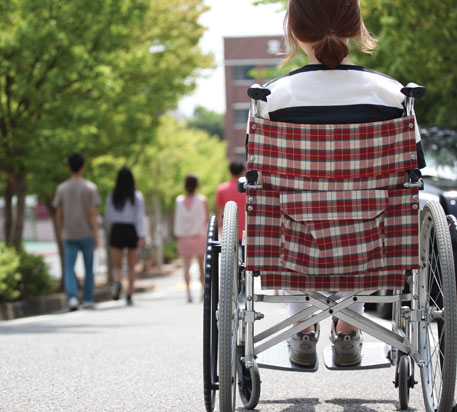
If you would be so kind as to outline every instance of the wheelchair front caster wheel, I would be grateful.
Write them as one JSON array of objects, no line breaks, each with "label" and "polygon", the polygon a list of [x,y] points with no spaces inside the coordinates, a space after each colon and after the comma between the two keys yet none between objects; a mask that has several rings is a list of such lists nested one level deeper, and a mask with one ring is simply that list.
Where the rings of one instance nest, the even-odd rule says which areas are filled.
[{"label": "wheelchair front caster wheel", "polygon": [[257,405],[260,397],[260,376],[258,367],[256,363],[250,368],[246,368],[240,358],[238,358],[238,385],[240,397],[243,404],[246,409],[250,410],[254,409]]},{"label": "wheelchair front caster wheel", "polygon": [[410,390],[410,373],[411,369],[410,364],[410,360],[409,356],[405,355],[400,357],[399,361],[398,370],[398,383],[399,393],[400,409],[404,410],[408,409]]}]

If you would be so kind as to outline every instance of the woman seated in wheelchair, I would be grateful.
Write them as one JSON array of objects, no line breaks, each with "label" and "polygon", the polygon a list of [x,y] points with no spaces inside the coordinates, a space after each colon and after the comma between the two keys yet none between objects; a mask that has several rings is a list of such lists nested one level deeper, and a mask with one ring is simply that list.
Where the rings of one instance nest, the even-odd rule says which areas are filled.
[{"label": "woman seated in wheelchair", "polygon": [[[287,40],[289,51],[286,62],[292,59],[301,48],[308,57],[308,64],[265,85],[271,92],[266,102],[259,102],[258,115],[262,118],[280,122],[308,124],[347,124],[383,121],[402,117],[405,109],[405,96],[401,93],[402,85],[394,79],[365,67],[354,65],[349,55],[348,42],[357,39],[360,50],[369,53],[375,48],[376,42],[367,31],[362,18],[358,0],[290,0],[285,22]],[[334,318],[330,338],[334,345],[334,363],[339,366],[350,366],[359,363],[361,356],[361,334],[358,329],[340,319]],[[294,335],[290,340],[290,359],[295,363],[306,367],[314,365],[316,361],[316,344],[319,338],[319,325],[316,324]],[[425,164],[418,128],[416,123],[416,141],[419,168],[423,168]],[[309,303],[291,303],[288,308],[291,316],[308,307]],[[362,315],[364,309],[363,303],[354,303],[349,308]]]}]

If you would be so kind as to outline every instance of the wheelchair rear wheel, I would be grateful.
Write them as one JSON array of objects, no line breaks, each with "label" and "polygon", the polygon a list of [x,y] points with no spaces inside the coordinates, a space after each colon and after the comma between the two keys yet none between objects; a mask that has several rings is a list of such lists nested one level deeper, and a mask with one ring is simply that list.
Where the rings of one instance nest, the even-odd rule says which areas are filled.
[{"label": "wheelchair rear wheel", "polygon": [[425,363],[421,369],[421,378],[425,407],[427,412],[442,412],[451,411],[453,404],[456,373],[457,351],[457,319],[455,315],[457,310],[455,277],[452,247],[447,221],[440,204],[436,202],[427,202],[421,215],[420,236],[420,267],[417,288],[413,288],[419,297],[419,306],[422,311],[421,319],[418,326],[418,343],[420,356]]},{"label": "wheelchair rear wheel", "polygon": [[231,201],[225,205],[224,211],[220,274],[219,308],[218,313],[219,339],[219,380],[220,412],[231,412],[235,411],[236,392],[237,381],[236,377],[237,373],[238,313],[239,306],[238,297],[238,276],[239,272],[238,263],[238,219],[237,206],[235,202]]},{"label": "wheelchair rear wheel", "polygon": [[454,256],[454,269],[457,277],[457,220],[456,216],[452,215],[448,215],[447,218],[448,223],[451,236],[452,247]]},{"label": "wheelchair rear wheel", "polygon": [[218,277],[219,273],[218,262],[219,251],[217,246],[218,234],[218,225],[216,217],[212,216],[209,223],[208,228],[205,262],[205,275],[204,290],[203,313],[203,363],[204,393],[205,407],[207,412],[211,412],[214,410],[217,384],[217,363],[218,335],[216,315],[218,300]]}]

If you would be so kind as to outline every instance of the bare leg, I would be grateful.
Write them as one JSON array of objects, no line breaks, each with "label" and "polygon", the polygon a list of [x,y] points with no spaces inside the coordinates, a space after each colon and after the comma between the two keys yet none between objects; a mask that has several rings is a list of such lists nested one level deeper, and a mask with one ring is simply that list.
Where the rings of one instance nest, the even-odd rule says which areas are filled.
[{"label": "bare leg", "polygon": [[[336,326],[336,333],[343,333],[347,334],[353,331],[358,331],[358,329],[348,323],[338,319]],[[311,306],[311,304],[304,302],[300,302],[298,303],[289,303],[288,305],[289,313],[291,316],[306,308]],[[364,303],[356,302],[348,307],[353,310],[357,313],[362,315],[364,311]],[[311,332],[315,330],[315,325],[311,325],[311,326],[307,328],[302,330],[303,333]],[[294,322],[294,326],[299,324],[303,321]],[[292,294],[294,293],[286,291],[285,294]]]},{"label": "bare leg", "polygon": [[122,264],[123,250],[119,248],[112,248],[113,265],[113,269],[114,281],[122,283]]},{"label": "bare leg", "polygon": [[190,291],[190,273],[191,257],[184,257],[184,278],[186,286],[187,294],[188,298],[188,302],[192,302],[192,299]]},{"label": "bare leg", "polygon": [[353,331],[358,332],[358,328],[357,328],[346,322],[341,320],[342,319],[338,319],[338,321],[336,325],[336,333],[342,333],[347,334]]},{"label": "bare leg", "polygon": [[137,247],[134,249],[128,249],[128,287],[127,294],[128,296],[132,296],[134,292],[134,285],[136,278],[135,264],[136,262],[138,251]]},{"label": "bare leg", "polygon": [[202,300],[203,300],[204,286],[204,256],[199,256],[197,257],[200,271],[200,275],[201,289]]}]

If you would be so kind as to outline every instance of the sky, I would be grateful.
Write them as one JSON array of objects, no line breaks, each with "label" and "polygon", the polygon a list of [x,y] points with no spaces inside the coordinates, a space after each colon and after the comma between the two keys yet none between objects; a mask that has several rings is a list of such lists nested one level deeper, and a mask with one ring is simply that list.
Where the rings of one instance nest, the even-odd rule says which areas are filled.
[{"label": "sky", "polygon": [[[225,113],[225,89],[223,47],[223,37],[274,35],[283,35],[283,21],[284,13],[278,5],[269,5],[253,6],[251,0],[206,0],[205,4],[210,7],[209,11],[202,15],[200,21],[202,25],[208,28],[200,43],[203,52],[213,52],[217,68],[209,71],[204,71],[204,76],[197,82],[197,88],[193,94],[182,99],[179,104],[179,110],[187,117],[191,117],[195,107],[199,105],[220,113]],[[256,21],[255,25],[249,21],[254,18]]]}]

